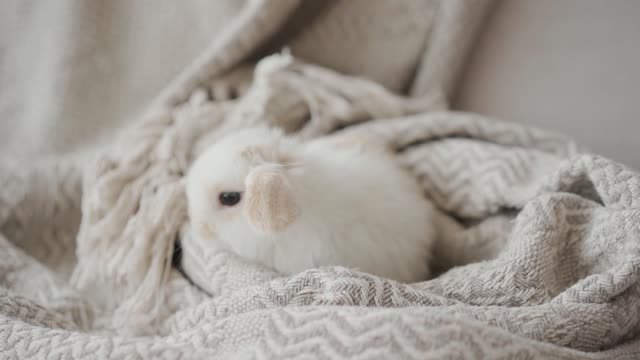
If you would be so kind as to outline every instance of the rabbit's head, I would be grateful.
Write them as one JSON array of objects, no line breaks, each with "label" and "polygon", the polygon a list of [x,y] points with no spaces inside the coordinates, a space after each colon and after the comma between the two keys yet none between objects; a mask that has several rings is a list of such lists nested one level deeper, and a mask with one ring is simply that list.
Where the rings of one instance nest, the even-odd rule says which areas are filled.
[{"label": "rabbit's head", "polygon": [[208,148],[194,163],[187,177],[186,188],[189,206],[189,215],[194,232],[201,238],[224,241],[231,247],[249,245],[234,244],[235,241],[250,242],[256,239],[275,238],[281,232],[285,231],[300,216],[300,210],[291,181],[291,174],[299,166],[295,154],[297,143],[283,135],[281,131],[264,127],[259,127],[238,131],[223,138]]}]

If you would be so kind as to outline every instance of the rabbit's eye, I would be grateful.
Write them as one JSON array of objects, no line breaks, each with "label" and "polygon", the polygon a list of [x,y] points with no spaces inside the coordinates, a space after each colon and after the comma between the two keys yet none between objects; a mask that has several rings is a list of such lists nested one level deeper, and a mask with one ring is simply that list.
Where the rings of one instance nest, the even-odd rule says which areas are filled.
[{"label": "rabbit's eye", "polygon": [[240,200],[241,196],[240,192],[221,192],[219,196],[219,200],[222,205],[225,206],[233,206],[237,204]]}]

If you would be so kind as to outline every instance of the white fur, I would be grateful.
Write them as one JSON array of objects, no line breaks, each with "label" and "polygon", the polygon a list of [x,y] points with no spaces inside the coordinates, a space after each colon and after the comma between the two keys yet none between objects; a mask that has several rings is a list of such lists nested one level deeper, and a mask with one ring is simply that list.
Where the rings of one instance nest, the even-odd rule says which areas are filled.
[{"label": "white fur", "polygon": [[[303,143],[285,136],[278,129],[254,128],[240,131],[227,136],[207,149],[194,163],[188,175],[187,186],[189,213],[195,235],[213,246],[222,246],[244,257],[274,268],[282,273],[291,274],[319,266],[338,265],[357,268],[363,271],[404,282],[414,282],[425,280],[429,274],[428,264],[434,236],[432,207],[422,194],[414,180],[384,151],[367,150],[328,139],[324,139]],[[251,227],[242,209],[246,199],[232,207],[220,206],[217,195],[221,191],[244,191],[247,176],[255,164],[250,163],[242,153],[246,148],[260,146],[269,149],[265,162],[275,162],[278,154],[292,156],[299,165],[285,171],[295,200],[300,209],[300,215],[283,231],[268,235],[261,235]]]}]

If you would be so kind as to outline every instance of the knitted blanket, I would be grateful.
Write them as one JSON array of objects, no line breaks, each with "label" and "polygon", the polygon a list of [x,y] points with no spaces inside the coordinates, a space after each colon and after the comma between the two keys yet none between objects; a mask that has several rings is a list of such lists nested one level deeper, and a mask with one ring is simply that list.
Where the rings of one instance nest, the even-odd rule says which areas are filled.
[{"label": "knitted blanket", "polygon": [[[214,83],[217,91],[198,90],[184,104],[152,113],[86,168],[82,191],[73,176],[75,162],[44,163],[29,173],[14,165],[11,176],[3,176],[2,219],[4,236],[1,240],[0,352],[7,358],[417,358],[632,358],[640,346],[634,338],[640,328],[640,242],[640,174],[610,160],[581,153],[571,141],[556,135],[470,114],[440,111],[438,98],[401,98],[373,83],[300,62],[285,54],[263,59],[254,71],[245,67]],[[434,256],[442,273],[434,279],[414,284],[403,284],[342,267],[314,269],[286,277],[219,250],[214,251],[190,236],[182,179],[193,158],[209,143],[233,128],[264,121],[304,137],[376,134],[386,139],[408,171],[414,174],[439,210],[439,237]],[[51,253],[73,248],[69,230],[78,225],[44,218],[42,228],[24,226],[40,214],[61,214],[61,210],[83,214],[77,239],[77,265],[69,281],[64,280],[74,256],[50,264]],[[170,266],[176,238],[181,242],[182,259],[177,267]],[[237,98],[222,100],[214,98],[219,93],[237,93]],[[20,194],[26,181],[31,192]],[[54,190],[63,195],[46,200]],[[35,241],[47,233],[50,241]],[[82,193],[81,209],[75,200]]]}]

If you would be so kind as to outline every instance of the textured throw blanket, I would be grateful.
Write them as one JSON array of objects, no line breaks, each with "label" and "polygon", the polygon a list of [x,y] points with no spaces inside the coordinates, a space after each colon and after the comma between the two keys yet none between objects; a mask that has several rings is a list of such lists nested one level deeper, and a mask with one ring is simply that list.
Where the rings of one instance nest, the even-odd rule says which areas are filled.
[{"label": "textured throw blanket", "polygon": [[[42,164],[40,172],[4,177],[2,207],[14,211],[2,213],[5,233],[18,243],[2,238],[0,351],[7,357],[36,358],[296,358],[581,358],[633,358],[640,345],[633,340],[640,327],[640,241],[640,175],[614,162],[579,152],[570,141],[555,135],[469,114],[431,110],[439,108],[438,98],[400,98],[373,83],[298,62],[288,55],[276,55],[259,62],[253,82],[246,67],[216,82],[217,92],[200,90],[181,106],[150,114],[113,147],[104,152],[85,173],[82,209],[75,208],[73,199],[81,190],[64,175],[74,173],[71,163]],[[414,284],[403,284],[341,267],[313,269],[287,277],[200,244],[190,236],[185,211],[182,178],[196,154],[227,130],[263,121],[307,137],[361,133],[385,137],[440,210],[440,235],[435,255],[443,274],[431,280]],[[44,206],[82,212],[75,269],[69,285],[63,277],[66,261],[48,265],[51,254],[71,247],[64,230],[75,225],[48,220],[49,228],[29,229],[20,221],[37,213],[59,213]],[[182,246],[180,272],[169,266],[177,233]],[[241,93],[239,100],[214,101],[214,93]],[[29,181],[32,195],[7,190]],[[43,231],[50,234],[49,242],[35,241]],[[54,189],[47,175],[62,179]],[[43,201],[53,190],[59,192],[50,203]]]},{"label": "textured throw blanket", "polygon": [[[44,159],[36,164],[0,162],[0,358],[84,359],[105,358],[125,359],[346,358],[458,359],[463,358],[548,358],[635,359],[640,351],[640,240],[640,174],[615,162],[585,153],[565,137],[471,114],[446,111],[442,88],[429,86],[418,96],[401,98],[376,83],[299,61],[286,53],[261,59],[256,66],[231,66],[234,51],[199,60],[115,144],[91,158]],[[229,130],[265,122],[307,139],[322,136],[380,136],[396,151],[397,158],[416,178],[438,209],[437,277],[420,283],[403,284],[342,267],[313,269],[287,277],[219,250],[215,251],[190,236],[182,179],[196,155]],[[235,70],[219,76],[229,66]]]}]

